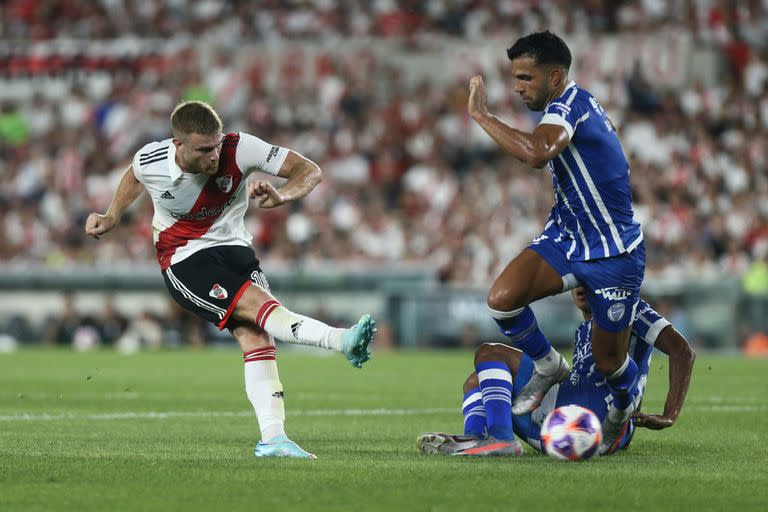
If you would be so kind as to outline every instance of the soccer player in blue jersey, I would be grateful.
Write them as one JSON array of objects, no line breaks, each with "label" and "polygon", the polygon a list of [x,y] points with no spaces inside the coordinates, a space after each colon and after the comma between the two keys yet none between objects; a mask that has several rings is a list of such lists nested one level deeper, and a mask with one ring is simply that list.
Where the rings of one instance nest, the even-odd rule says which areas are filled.
[{"label": "soccer player in blue jersey", "polygon": [[539,328],[529,303],[583,285],[593,316],[591,324],[592,344],[596,371],[604,376],[614,399],[603,422],[604,439],[599,450],[606,452],[617,441],[634,411],[639,381],[638,366],[628,355],[629,336],[645,268],[645,246],[640,225],[634,220],[629,180],[629,167],[613,125],[597,100],[568,77],[572,53],[556,34],[546,31],[531,34],[518,40],[507,51],[516,90],[530,110],[545,112],[532,134],[515,129],[490,113],[487,108],[485,87],[481,75],[471,78],[468,109],[471,116],[507,153],[535,168],[547,168],[552,175],[555,201],[542,234],[510,262],[494,282],[487,298],[492,316],[513,344],[533,360],[534,372],[527,386],[517,395],[512,410],[517,415],[528,413],[538,406],[548,389],[569,375],[568,363],[551,345]]},{"label": "soccer player in blue jersey", "polygon": [[[537,450],[541,450],[540,430],[544,417],[556,407],[573,404],[592,409],[601,420],[607,415],[612,397],[604,376],[597,371],[592,349],[593,333],[592,315],[585,290],[580,287],[572,291],[573,300],[582,312],[585,320],[576,330],[574,342],[573,370],[564,381],[551,387],[535,412],[512,416],[511,401],[529,381],[534,373],[534,362],[521,351],[503,344],[487,343],[480,346],[475,354],[475,371],[465,380],[462,410],[464,417],[464,434],[459,436],[439,433],[422,434],[419,438],[419,447],[423,453],[470,456],[505,455],[522,455],[522,447],[515,434]],[[689,385],[695,354],[687,342],[670,323],[655,311],[645,301],[640,301],[632,323],[629,347],[629,353],[638,367],[637,402],[641,400],[645,389],[653,347],[669,355],[669,386],[663,414],[654,414],[635,411],[633,422],[629,422],[607,454],[628,447],[637,426],[658,430],[672,426],[680,413]]]}]

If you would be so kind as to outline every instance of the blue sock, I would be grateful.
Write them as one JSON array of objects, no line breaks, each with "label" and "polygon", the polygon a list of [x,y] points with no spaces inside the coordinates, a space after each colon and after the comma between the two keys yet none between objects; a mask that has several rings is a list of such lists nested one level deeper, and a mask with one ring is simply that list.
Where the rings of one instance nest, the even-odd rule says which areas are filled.
[{"label": "blue sock", "polygon": [[613,397],[613,403],[615,407],[621,410],[625,410],[632,405],[638,393],[638,369],[636,364],[628,355],[622,367],[617,372],[610,376],[606,376],[607,383]]},{"label": "blue sock", "polygon": [[484,438],[486,434],[486,414],[482,399],[482,395],[480,387],[476,387],[465,394],[463,402],[462,410],[464,418],[464,434]]},{"label": "blue sock", "polygon": [[552,348],[551,344],[538,327],[534,314],[531,308],[527,306],[516,312],[506,312],[491,310],[493,318],[499,326],[501,332],[510,338],[510,342],[534,360],[540,359],[549,354]]},{"label": "blue sock", "polygon": [[507,365],[499,360],[490,362],[483,362],[476,365],[476,369],[482,394],[482,401],[485,409],[488,435],[497,439],[510,440],[514,439],[511,408],[512,402],[512,391],[513,387],[511,374]]}]

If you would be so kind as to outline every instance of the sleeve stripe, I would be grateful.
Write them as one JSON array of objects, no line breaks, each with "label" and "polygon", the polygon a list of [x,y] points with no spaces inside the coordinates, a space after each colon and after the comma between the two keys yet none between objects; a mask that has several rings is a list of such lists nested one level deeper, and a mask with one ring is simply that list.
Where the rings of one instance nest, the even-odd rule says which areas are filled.
[{"label": "sleeve stripe", "polygon": [[542,118],[539,124],[552,124],[562,126],[568,132],[569,139],[573,137],[574,131],[574,127],[565,119],[554,113],[546,113]]},{"label": "sleeve stripe", "polygon": [[663,329],[671,324],[669,321],[662,317],[660,318],[650,326],[644,338],[643,338],[649,345],[654,345],[658,336]]}]

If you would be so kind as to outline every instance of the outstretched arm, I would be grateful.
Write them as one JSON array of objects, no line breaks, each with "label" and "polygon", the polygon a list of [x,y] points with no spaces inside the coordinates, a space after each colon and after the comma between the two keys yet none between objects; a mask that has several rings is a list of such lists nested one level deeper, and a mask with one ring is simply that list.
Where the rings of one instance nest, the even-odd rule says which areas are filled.
[{"label": "outstretched arm", "polygon": [[105,214],[91,213],[86,220],[85,233],[98,239],[103,234],[111,230],[117,223],[127,208],[136,200],[143,190],[143,186],[136,178],[133,172],[132,166],[129,166],[125,172],[119,184],[108,210]]},{"label": "outstretched arm", "polygon": [[486,92],[482,77],[478,75],[472,78],[470,82],[470,92],[468,110],[473,119],[493,138],[500,147],[517,159],[535,168],[542,168],[551,160],[561,153],[569,143],[569,136],[567,130],[561,126],[552,124],[542,124],[537,127],[532,134],[513,128],[500,119],[488,112],[486,104]]},{"label": "outstretched arm", "polygon": [[322,171],[316,163],[293,151],[290,150],[277,175],[287,179],[284,185],[278,189],[268,182],[260,180],[249,183],[248,188],[248,193],[251,198],[255,198],[260,208],[271,208],[289,201],[295,200],[305,196],[319,184],[322,178]]},{"label": "outstretched arm", "polygon": [[695,358],[695,353],[682,335],[673,326],[668,325],[659,334],[654,346],[669,356],[669,386],[663,414],[661,415],[637,412],[634,417],[635,426],[658,430],[672,426],[678,417],[684,403],[689,385]]}]

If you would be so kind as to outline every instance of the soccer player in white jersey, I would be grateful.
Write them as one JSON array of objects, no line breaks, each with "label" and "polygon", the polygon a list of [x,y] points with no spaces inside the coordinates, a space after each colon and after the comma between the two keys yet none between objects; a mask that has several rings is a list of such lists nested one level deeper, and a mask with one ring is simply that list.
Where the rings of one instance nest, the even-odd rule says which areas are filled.
[{"label": "soccer player in white jersey", "polygon": [[[572,291],[573,300],[582,313],[585,321],[576,330],[574,342],[573,370],[565,381],[551,387],[535,411],[519,415],[512,415],[511,401],[528,382],[534,372],[531,358],[515,348],[500,343],[485,343],[476,350],[474,363],[475,371],[465,380],[462,410],[464,417],[464,435],[436,433],[421,434],[418,441],[420,450],[426,454],[469,456],[505,455],[522,455],[522,446],[515,436],[519,436],[535,449],[541,451],[540,432],[543,419],[556,407],[574,404],[590,409],[601,419],[606,416],[611,398],[605,379],[596,369],[592,349],[593,330],[590,322],[592,315],[584,289],[580,287]],[[629,353],[638,366],[639,379],[637,401],[641,400],[645,390],[652,354],[654,347],[669,356],[669,386],[662,414],[644,413],[636,409],[632,422],[628,424],[610,453],[627,448],[638,426],[656,430],[671,427],[678,417],[684,403],[691,377],[695,354],[685,339],[672,325],[645,302],[641,300],[631,326]]]},{"label": "soccer player in white jersey", "polygon": [[[314,319],[292,312],[274,298],[251,245],[252,238],[245,228],[244,219],[250,197],[261,208],[273,208],[304,197],[321,181],[321,170],[314,162],[291,150],[273,145],[246,133],[223,134],[220,117],[208,104],[193,101],[179,104],[171,115],[173,138],[148,144],[138,151],[119,184],[108,210],[103,214],[93,213],[87,218],[85,232],[97,239],[112,229],[126,210],[145,189],[150,194],[154,208],[153,228],[158,260],[168,291],[179,304],[223,329],[228,328],[244,353],[246,393],[254,408],[261,431],[261,440],[255,448],[255,455],[316,458],[285,436],[284,394],[276,363],[274,339],[340,351],[357,368],[370,358],[368,347],[374,336],[376,322],[366,314],[350,329],[333,328]],[[267,181],[247,179],[256,171],[276,175],[287,180],[279,189]]]},{"label": "soccer player in white jersey", "polygon": [[510,341],[534,361],[535,371],[527,386],[518,395],[512,408],[515,414],[524,414],[536,408],[549,388],[569,376],[569,367],[564,358],[556,352],[539,328],[529,304],[544,297],[564,292],[580,284],[584,286],[592,313],[592,343],[596,368],[606,379],[614,399],[603,423],[604,438],[599,451],[608,452],[618,440],[634,410],[638,379],[637,366],[627,353],[630,330],[645,269],[645,246],[640,225],[634,221],[629,180],[629,167],[613,125],[596,99],[568,77],[572,53],[558,36],[546,31],[524,36],[507,50],[515,90],[530,110],[545,111],[541,121],[532,133],[516,130],[487,110],[485,87],[481,75],[471,78],[468,110],[473,119],[506,151],[519,160],[535,168],[546,168],[552,175],[555,201],[542,235],[515,257],[495,280],[488,295],[488,304],[493,318]]}]

